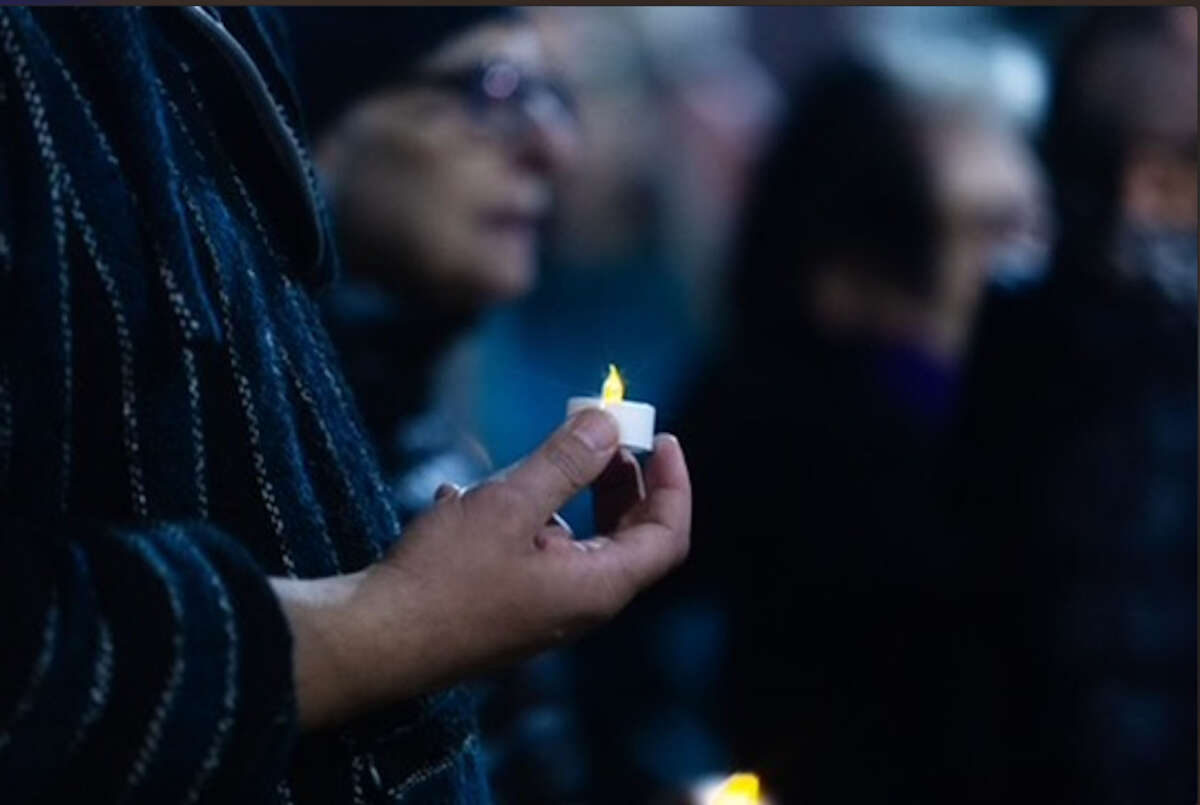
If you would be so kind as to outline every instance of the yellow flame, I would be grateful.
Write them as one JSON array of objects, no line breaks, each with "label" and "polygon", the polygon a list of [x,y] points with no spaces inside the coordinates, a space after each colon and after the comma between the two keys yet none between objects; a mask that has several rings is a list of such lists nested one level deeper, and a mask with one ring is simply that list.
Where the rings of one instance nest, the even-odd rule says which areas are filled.
[{"label": "yellow flame", "polygon": [[751,773],[737,773],[726,779],[715,792],[711,801],[711,805],[755,805],[760,802],[760,785],[758,777]]},{"label": "yellow flame", "polygon": [[615,365],[610,363],[608,373],[602,387],[602,402],[606,404],[619,402],[623,399],[625,386],[620,374]]}]

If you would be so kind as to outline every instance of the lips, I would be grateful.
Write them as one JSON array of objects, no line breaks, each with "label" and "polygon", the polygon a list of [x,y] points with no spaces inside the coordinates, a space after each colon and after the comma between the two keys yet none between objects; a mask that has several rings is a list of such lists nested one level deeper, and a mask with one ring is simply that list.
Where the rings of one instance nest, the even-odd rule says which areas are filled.
[{"label": "lips", "polygon": [[484,223],[490,229],[507,232],[534,232],[546,218],[543,214],[511,210],[498,210],[484,216]]},{"label": "lips", "polygon": [[539,182],[520,185],[520,191],[510,194],[484,214],[483,219],[485,226],[495,231],[518,233],[532,233],[544,223],[550,210],[551,196],[549,187]]}]

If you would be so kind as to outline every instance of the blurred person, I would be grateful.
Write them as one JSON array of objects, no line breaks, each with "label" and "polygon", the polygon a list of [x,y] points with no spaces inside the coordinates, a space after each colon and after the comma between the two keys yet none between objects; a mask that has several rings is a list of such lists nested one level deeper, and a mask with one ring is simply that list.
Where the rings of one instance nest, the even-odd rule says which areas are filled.
[{"label": "blurred person", "polygon": [[[310,112],[316,167],[330,202],[344,256],[345,278],[323,298],[333,341],[341,352],[404,517],[428,507],[440,482],[471,484],[491,469],[485,452],[448,416],[439,393],[439,373],[453,349],[488,310],[526,294],[536,282],[539,233],[552,210],[552,180],[570,160],[578,135],[571,97],[548,73],[539,36],[525,14],[508,7],[374,10],[297,9],[289,12],[301,92]],[[328,53],[346,51],[343,70],[328,70]]]},{"label": "blurred person", "polygon": [[[0,671],[0,783],[12,801],[242,802],[489,801],[468,703],[454,683],[563,639],[613,614],[641,587],[683,558],[690,509],[686,469],[676,441],[662,436],[643,479],[618,453],[616,423],[599,411],[578,416],[507,473],[465,491],[444,487],[434,508],[401,530],[312,300],[336,267],[327,224],[303,145],[282,28],[269,10],[229,8],[93,9],[0,7],[0,279],[0,518],[4,543],[4,667]],[[563,529],[546,525],[553,512],[607,469],[597,516],[609,537],[578,549]]]},{"label": "blurred person", "polygon": [[982,298],[990,285],[1027,282],[1045,270],[1052,226],[1046,180],[1028,140],[1004,110],[948,92],[942,93],[933,89],[912,95],[922,120],[922,150],[929,155],[929,174],[938,206],[937,284],[930,309],[930,326],[925,341],[928,351],[946,364],[957,367],[966,358]]},{"label": "blurred person", "polygon": [[[441,484],[473,485],[493,470],[488,455],[455,414],[445,388],[456,350],[487,310],[525,294],[536,282],[539,233],[552,209],[552,180],[571,161],[579,134],[572,101],[561,83],[550,78],[540,36],[527,13],[502,7],[393,10],[293,9],[289,14],[302,95],[311,113],[316,166],[329,197],[343,248],[345,277],[321,300],[332,339],[346,364],[347,379],[359,400],[402,523],[430,507]],[[503,802],[564,802],[582,787],[587,762],[573,724],[569,667],[562,655],[546,654],[493,680],[481,702],[483,740],[495,795]],[[341,70],[329,69],[330,52],[342,53]]]},{"label": "blurred person", "polygon": [[[724,268],[729,264],[727,250],[753,167],[774,124],[780,103],[780,88],[750,45],[750,9],[742,7],[647,7],[625,8],[647,55],[649,72],[662,110],[664,142],[655,164],[663,195],[663,235],[674,258],[672,266],[685,281],[691,306],[709,339],[715,335]],[[820,26],[820,11],[789,9],[795,15],[791,29]]]},{"label": "blurred person", "polygon": [[[688,292],[663,235],[663,191],[657,165],[667,147],[660,94],[650,77],[646,52],[623,9],[566,7],[528,10],[544,42],[547,63],[568,82],[577,101],[580,139],[577,153],[555,180],[556,202],[547,228],[538,286],[517,304],[497,310],[483,322],[472,361],[477,374],[471,408],[482,442],[500,465],[520,455],[537,433],[537,423],[561,417],[564,399],[574,394],[596,392],[610,362],[620,366],[631,394],[654,403],[662,415],[678,402],[679,389],[695,363],[697,321],[688,305]],[[562,513],[582,537],[593,529],[586,501],[576,501]]]},{"label": "blurred person", "polygon": [[648,58],[638,39],[630,17],[617,8],[541,7],[528,9],[545,45],[547,60],[568,80],[578,99],[582,148],[563,174],[557,188],[560,199],[549,235],[552,250],[570,259],[609,258],[639,249],[657,215],[656,191],[652,183],[654,164],[663,135],[663,124],[655,109],[654,88],[648,72]]},{"label": "blurred person", "polygon": [[[481,376],[477,406],[482,438],[502,463],[535,436],[537,422],[559,417],[566,396],[598,390],[609,362],[619,365],[632,396],[653,402],[664,419],[676,410],[715,328],[697,302],[711,278],[702,264],[718,265],[730,217],[739,202],[743,174],[769,119],[774,88],[737,35],[741,9],[694,9],[541,8],[530,11],[546,45],[547,57],[577,92],[581,139],[579,153],[556,183],[561,199],[551,218],[539,287],[512,309],[500,311],[484,326],[477,362]],[[656,790],[725,763],[711,729],[689,718],[691,702],[705,691],[703,664],[692,662],[699,643],[712,633],[705,612],[653,637],[664,670],[673,675],[671,699],[631,714],[628,702],[642,696],[628,687],[646,675],[639,664],[628,664],[623,648],[605,641],[579,643],[570,652],[589,757],[589,801],[647,801]],[[563,513],[581,535],[592,529],[586,508],[580,502]]]},{"label": "blurred person", "polygon": [[[626,8],[540,7],[529,11],[545,42],[548,59],[577,92],[581,139],[577,156],[556,181],[559,198],[548,230],[540,285],[516,306],[499,312],[485,324],[475,360],[480,376],[474,407],[482,439],[501,462],[520,453],[536,433],[535,423],[557,415],[564,396],[595,391],[609,362],[620,366],[633,393],[654,402],[663,417],[672,414],[716,331],[714,279],[723,260],[727,232],[740,201],[746,172],[771,121],[777,98],[774,84],[750,51],[741,30],[744,8]],[[566,514],[583,534],[589,529],[586,508],[579,504]]]},{"label": "blurred person", "polygon": [[[623,631],[645,622],[649,630],[679,608],[703,602],[726,614],[725,671],[706,716],[729,736],[729,752],[737,767],[753,769],[780,801],[963,801],[979,794],[963,755],[987,742],[956,746],[962,703],[975,693],[954,674],[978,604],[966,568],[972,550],[949,534],[943,513],[946,447],[957,404],[958,375],[979,294],[993,262],[1021,228],[1007,223],[1036,198],[1037,174],[1015,131],[956,99],[911,92],[862,57],[852,56],[818,67],[792,98],[793,107],[759,175],[760,182],[746,211],[731,286],[733,326],[727,347],[694,391],[681,430],[693,435],[700,508],[718,529],[698,544],[690,570],[632,610]],[[1022,181],[996,163],[1022,171]],[[755,513],[739,512],[753,499]],[[771,459],[776,450],[795,459]]]},{"label": "blurred person", "polygon": [[984,308],[966,387],[958,513],[965,533],[985,546],[997,593],[995,613],[985,625],[995,644],[977,660],[993,681],[998,749],[987,768],[1002,796],[1076,802],[1190,802],[1196,800],[1197,206],[1197,57],[1195,8],[1114,8],[1088,11],[1063,46],[1042,145],[1060,228],[1048,275],[1040,282],[994,293]]}]

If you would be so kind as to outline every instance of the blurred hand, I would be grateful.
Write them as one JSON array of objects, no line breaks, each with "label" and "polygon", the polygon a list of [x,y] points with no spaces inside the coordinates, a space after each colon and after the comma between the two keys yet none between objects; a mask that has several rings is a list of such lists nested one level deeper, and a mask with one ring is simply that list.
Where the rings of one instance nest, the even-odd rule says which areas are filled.
[{"label": "blurred hand", "polygon": [[[432,509],[412,523],[402,541],[380,562],[359,574],[320,580],[275,582],[296,636],[296,676],[302,723],[311,726],[333,722],[355,712],[446,685],[464,677],[531,654],[612,617],[640,591],[682,561],[688,550],[691,509],[690,486],[682,451],[673,436],[659,435],[643,480],[635,459],[618,447],[616,422],[603,411],[590,410],[573,417],[536,451],[502,475],[465,491],[443,486]],[[580,543],[550,520],[558,508],[594,481],[597,529],[603,535]]]}]

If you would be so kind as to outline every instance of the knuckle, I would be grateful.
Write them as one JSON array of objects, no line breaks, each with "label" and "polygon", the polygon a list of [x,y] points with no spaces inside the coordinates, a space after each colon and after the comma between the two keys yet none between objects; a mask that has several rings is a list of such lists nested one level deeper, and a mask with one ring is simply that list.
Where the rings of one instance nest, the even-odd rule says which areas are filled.
[{"label": "knuckle", "polygon": [[548,444],[546,454],[547,461],[555,468],[572,488],[581,488],[588,483],[587,462],[583,453],[586,448],[576,437],[568,436],[560,439],[555,439]]}]

